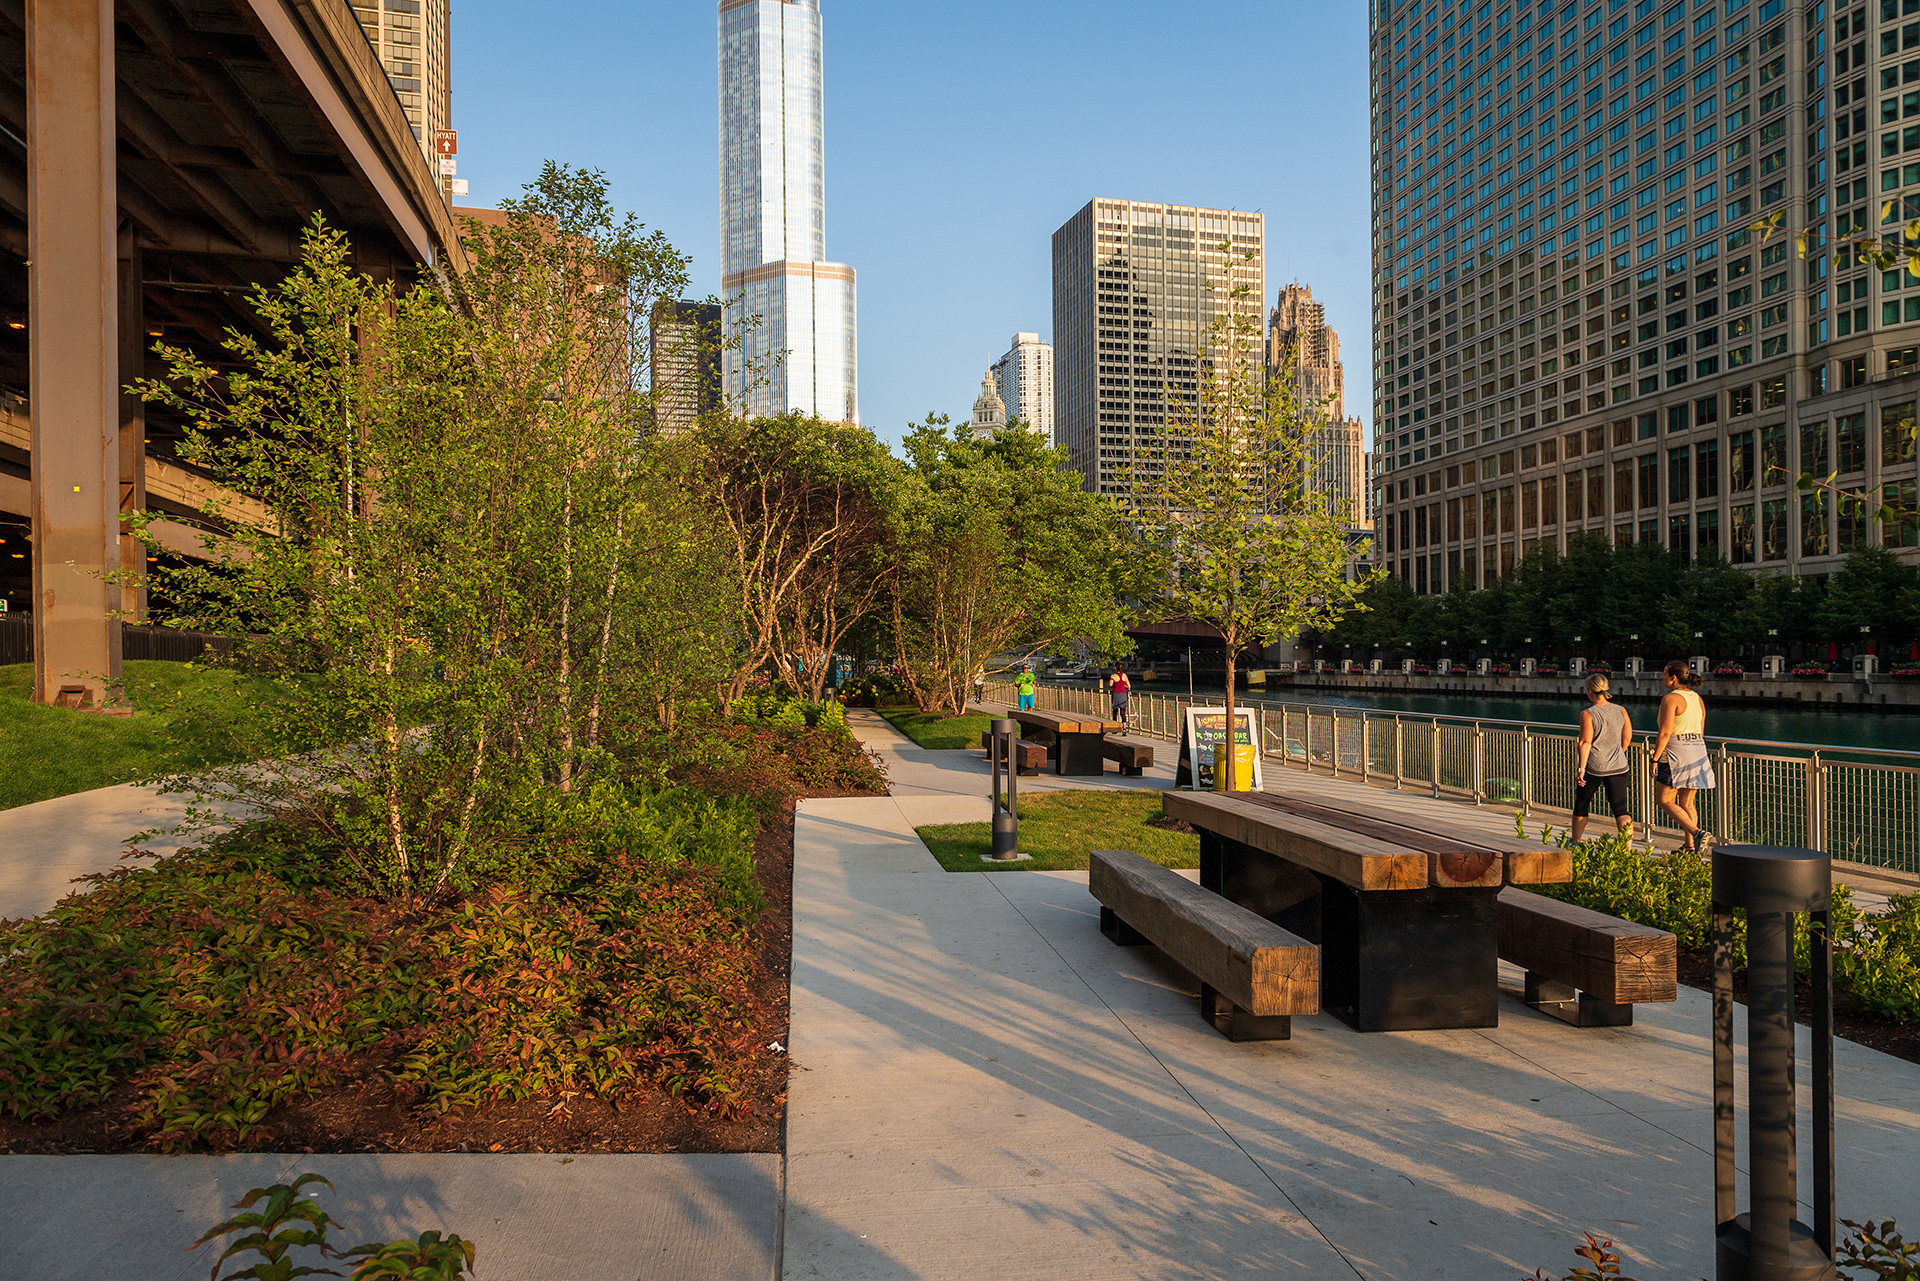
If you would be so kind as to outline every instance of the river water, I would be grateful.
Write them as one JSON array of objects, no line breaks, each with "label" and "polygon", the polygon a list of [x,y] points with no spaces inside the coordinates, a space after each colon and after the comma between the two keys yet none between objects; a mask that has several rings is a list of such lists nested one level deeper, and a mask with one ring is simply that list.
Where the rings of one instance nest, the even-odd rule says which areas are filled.
[{"label": "river water", "polygon": [[[1912,712],[1872,712],[1853,708],[1828,710],[1736,706],[1716,707],[1709,696],[1707,733],[1713,737],[1883,750],[1920,751],[1920,715]],[[1506,699],[1472,696],[1383,693],[1339,694],[1313,688],[1270,692],[1244,690],[1239,697],[1276,702],[1307,703],[1377,711],[1533,722],[1548,725],[1577,725],[1581,703],[1557,699]],[[1653,731],[1657,726],[1656,702],[1629,697],[1622,702],[1637,731]],[[1169,682],[1139,682],[1134,686],[1139,693],[1187,694],[1186,687]],[[1198,686],[1196,693],[1223,696],[1222,685]]]}]

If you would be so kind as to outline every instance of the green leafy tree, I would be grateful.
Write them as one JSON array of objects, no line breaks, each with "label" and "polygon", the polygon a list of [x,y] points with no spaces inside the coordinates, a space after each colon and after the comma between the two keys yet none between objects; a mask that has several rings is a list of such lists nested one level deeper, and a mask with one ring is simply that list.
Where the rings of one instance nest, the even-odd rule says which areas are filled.
[{"label": "green leafy tree", "polygon": [[1658,635],[1670,654],[1724,653],[1750,640],[1743,622],[1754,587],[1754,576],[1730,564],[1715,551],[1708,550],[1685,572],[1675,576],[1665,618]]},{"label": "green leafy tree", "polygon": [[[1165,434],[1147,438],[1127,468],[1124,513],[1133,559],[1157,589],[1144,607],[1164,618],[1202,623],[1216,632],[1224,647],[1227,712],[1233,724],[1236,669],[1242,652],[1332,626],[1358,603],[1365,581],[1349,568],[1357,551],[1345,533],[1352,515],[1313,485],[1315,450],[1322,427],[1321,406],[1303,402],[1291,371],[1267,378],[1256,316],[1259,308],[1226,245],[1226,274],[1212,286],[1217,314],[1197,362],[1197,384],[1189,399],[1170,392]],[[1228,752],[1226,785],[1234,787],[1235,753]]]},{"label": "green leafy tree", "polygon": [[1084,490],[1078,474],[1066,469],[1066,456],[1032,431],[1015,428],[975,441],[966,427],[950,428],[944,415],[931,415],[906,435],[907,473],[891,536],[897,568],[889,604],[896,655],[920,709],[962,711],[974,676],[1001,654],[1029,655],[1076,640],[1110,654],[1130,652],[1119,601],[1127,586],[1112,501]]},{"label": "green leafy tree", "polygon": [[901,467],[871,432],[792,412],[754,420],[715,414],[674,445],[689,455],[688,484],[697,487],[713,516],[716,554],[730,581],[741,632],[733,663],[719,691],[723,706],[730,707],[769,666],[819,699],[832,655],[851,628],[881,602],[895,569],[882,553],[900,501]]},{"label": "green leafy tree", "polygon": [[1917,630],[1913,604],[1920,593],[1920,568],[1900,560],[1884,547],[1863,548],[1849,555],[1842,569],[1829,580],[1829,589],[1818,619],[1826,638],[1845,642],[1862,636],[1888,643],[1909,642]]},{"label": "green leafy tree", "polygon": [[196,816],[221,822],[222,802],[286,814],[329,835],[369,887],[404,897],[442,894],[520,788],[572,790],[597,758],[610,681],[626,667],[616,644],[645,635],[620,621],[652,595],[634,573],[664,563],[638,553],[649,491],[636,442],[648,406],[639,354],[653,302],[685,290],[685,262],[664,240],[613,214],[601,176],[549,165],[495,225],[467,227],[468,271],[400,293],[355,271],[346,238],[316,222],[306,238],[302,263],[277,285],[253,293],[258,331],[228,336],[228,369],[164,347],[168,376],[141,387],[188,418],[186,455],[231,491],[252,496],[265,519],[229,520],[230,536],[209,542],[209,562],[161,571],[174,623],[229,633],[244,662],[300,676],[249,752],[257,763],[177,782],[197,795]]}]

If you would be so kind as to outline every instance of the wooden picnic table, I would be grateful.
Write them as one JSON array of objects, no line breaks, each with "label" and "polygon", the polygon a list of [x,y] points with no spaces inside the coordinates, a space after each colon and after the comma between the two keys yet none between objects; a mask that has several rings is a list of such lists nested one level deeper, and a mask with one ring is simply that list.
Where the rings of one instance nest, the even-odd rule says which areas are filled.
[{"label": "wooden picnic table", "polygon": [[1025,709],[1006,713],[1021,724],[1028,737],[1052,743],[1055,772],[1060,775],[1101,775],[1104,771],[1103,738],[1109,732],[1124,732],[1127,727],[1123,722],[1049,710]]},{"label": "wooden picnic table", "polygon": [[1498,896],[1504,886],[1570,881],[1572,860],[1566,851],[1422,822],[1418,829],[1364,810],[1364,797],[1340,807],[1262,792],[1233,795],[1171,791],[1162,797],[1167,816],[1188,821],[1201,835],[1201,884],[1322,948],[1322,1007],[1362,1031],[1490,1027],[1498,1024]]}]

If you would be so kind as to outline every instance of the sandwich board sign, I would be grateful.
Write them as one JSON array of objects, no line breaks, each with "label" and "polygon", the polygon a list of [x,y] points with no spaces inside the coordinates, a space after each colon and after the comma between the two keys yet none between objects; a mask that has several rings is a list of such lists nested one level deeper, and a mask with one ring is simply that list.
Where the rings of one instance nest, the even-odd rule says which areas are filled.
[{"label": "sandwich board sign", "polygon": [[[1214,748],[1227,741],[1227,716],[1225,707],[1189,707],[1186,711],[1175,786],[1211,791],[1214,785]],[[1256,745],[1256,733],[1252,708],[1237,707],[1234,712],[1235,731],[1234,740],[1238,745]],[[1253,755],[1253,789],[1258,790],[1265,788],[1260,753],[1256,750]]]}]

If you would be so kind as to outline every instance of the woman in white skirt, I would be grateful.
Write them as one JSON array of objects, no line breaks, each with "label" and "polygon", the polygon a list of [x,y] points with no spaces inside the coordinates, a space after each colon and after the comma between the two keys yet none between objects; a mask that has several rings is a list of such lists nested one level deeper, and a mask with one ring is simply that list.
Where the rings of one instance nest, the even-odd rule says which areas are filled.
[{"label": "woman in white skirt", "polygon": [[1695,809],[1695,793],[1716,787],[1716,781],[1704,737],[1705,712],[1702,697],[1695,691],[1701,680],[1685,661],[1675,660],[1664,668],[1663,679],[1667,691],[1659,707],[1659,731],[1653,754],[1657,804],[1680,824],[1686,833],[1686,848],[1704,852],[1713,842],[1713,836],[1702,828]]}]

